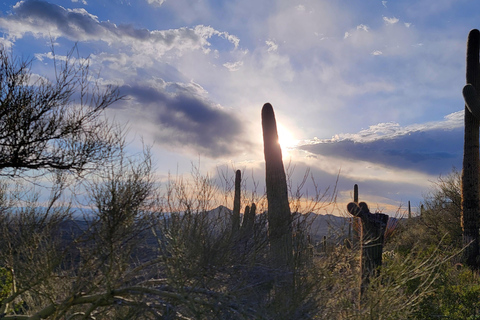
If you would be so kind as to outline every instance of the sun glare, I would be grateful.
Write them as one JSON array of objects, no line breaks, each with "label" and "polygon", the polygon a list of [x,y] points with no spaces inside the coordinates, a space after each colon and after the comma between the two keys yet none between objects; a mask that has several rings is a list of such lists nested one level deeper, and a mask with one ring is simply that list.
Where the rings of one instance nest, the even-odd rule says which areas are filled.
[{"label": "sun glare", "polygon": [[283,126],[281,124],[277,123],[277,127],[278,135],[279,139],[278,140],[281,147],[282,151],[288,151],[286,150],[293,147],[297,144],[297,140],[296,140],[291,132]]}]

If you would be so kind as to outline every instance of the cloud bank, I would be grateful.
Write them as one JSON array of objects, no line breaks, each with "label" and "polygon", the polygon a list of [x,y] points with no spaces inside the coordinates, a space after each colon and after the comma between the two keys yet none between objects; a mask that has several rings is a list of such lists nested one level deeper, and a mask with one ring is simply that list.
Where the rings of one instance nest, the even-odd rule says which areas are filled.
[{"label": "cloud bank", "polygon": [[172,49],[177,51],[201,49],[208,50],[210,44],[207,40],[213,36],[221,37],[232,43],[234,47],[238,46],[239,39],[227,33],[216,30],[210,26],[198,25],[192,28],[185,27],[166,30],[150,30],[143,28],[137,28],[129,24],[118,24],[108,21],[99,21],[97,16],[89,13],[84,8],[68,9],[48,2],[35,0],[19,1],[14,7],[11,14],[0,17],[0,28],[7,30],[10,37],[21,38],[26,34],[31,34],[36,37],[65,37],[74,41],[101,41],[115,46],[126,45],[138,51],[150,51],[155,50],[158,56]]},{"label": "cloud bank", "polygon": [[461,166],[463,154],[463,110],[449,115],[442,121],[418,124],[402,127],[396,123],[384,123],[372,126],[355,134],[342,134],[327,140],[313,140],[297,148],[304,150],[316,155],[347,159],[351,161],[364,161],[384,167],[416,171],[432,175],[437,175],[449,172],[452,168]]}]

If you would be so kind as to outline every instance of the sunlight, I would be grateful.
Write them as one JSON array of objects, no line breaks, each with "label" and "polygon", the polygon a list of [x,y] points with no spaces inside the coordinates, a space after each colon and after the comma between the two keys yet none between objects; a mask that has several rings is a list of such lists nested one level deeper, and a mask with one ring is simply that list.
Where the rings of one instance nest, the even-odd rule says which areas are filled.
[{"label": "sunlight", "polygon": [[294,137],[291,131],[290,131],[279,123],[277,123],[277,128],[279,139],[279,143],[281,147],[282,151],[286,151],[297,145],[298,142]]}]

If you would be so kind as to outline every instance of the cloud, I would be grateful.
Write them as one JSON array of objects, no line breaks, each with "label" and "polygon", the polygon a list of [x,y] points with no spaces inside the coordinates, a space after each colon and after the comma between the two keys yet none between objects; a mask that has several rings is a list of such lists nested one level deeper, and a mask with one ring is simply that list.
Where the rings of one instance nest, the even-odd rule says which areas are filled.
[{"label": "cloud", "polygon": [[217,30],[216,30],[210,26],[199,25],[194,28],[194,29],[197,35],[198,33],[202,38],[207,39],[211,38],[214,35],[223,38],[227,40],[234,45],[235,48],[237,48],[239,44],[240,40],[239,38],[226,32],[221,32]]},{"label": "cloud", "polygon": [[99,21],[97,16],[90,14],[84,8],[69,9],[43,1],[33,0],[25,0],[17,3],[13,8],[13,13],[0,17],[0,28],[7,30],[11,37],[20,38],[29,33],[36,37],[51,37],[56,38],[62,36],[74,41],[101,41],[111,45],[126,45],[139,52],[154,52],[160,55],[170,50],[181,51],[185,50],[202,49],[208,53],[210,44],[207,40],[214,36],[226,39],[236,48],[239,42],[239,38],[226,32],[219,31],[209,26],[199,25],[193,28],[183,28],[164,30],[150,30],[142,28],[136,28],[131,25],[123,24],[117,25],[109,21]]},{"label": "cloud", "polygon": [[268,47],[268,51],[267,49],[268,52],[274,51],[277,51],[278,47],[278,45],[272,40],[269,40],[265,41],[265,42]]},{"label": "cloud", "polygon": [[370,31],[369,30],[369,27],[363,24],[359,25],[355,28],[358,30],[362,30],[366,32]]},{"label": "cloud", "polygon": [[159,7],[167,0],[147,0],[148,4],[158,7]]},{"label": "cloud", "polygon": [[395,24],[399,22],[399,19],[395,17],[390,18],[386,17],[383,17],[383,20],[388,24]]},{"label": "cloud", "polygon": [[5,49],[9,49],[13,46],[13,42],[9,40],[2,37],[0,37],[0,47],[7,48]]},{"label": "cloud", "polygon": [[[151,130],[156,142],[165,146],[213,158],[232,155],[249,144],[242,136],[243,130],[242,124],[234,115],[223,108],[214,104],[206,98],[204,89],[195,83],[167,83],[158,78],[156,82],[126,85],[119,87],[121,94],[127,95],[127,100],[122,106],[122,112],[126,113],[138,123],[145,127],[149,124],[153,126]],[[112,107],[119,108],[118,104]]]},{"label": "cloud", "polygon": [[239,70],[242,65],[243,65],[243,61],[238,61],[234,62],[228,62],[223,64],[223,66],[227,68],[227,69],[231,71],[235,71]]},{"label": "cloud", "polygon": [[[61,37],[80,42],[91,42],[96,41],[108,44],[108,48],[93,44],[97,52],[90,55],[91,66],[102,70],[102,83],[119,85],[122,94],[127,95],[129,99],[115,104],[111,109],[111,113],[118,119],[129,121],[132,128],[154,140],[159,144],[176,151],[213,158],[230,156],[244,150],[250,143],[244,135],[242,123],[236,115],[212,101],[206,91],[192,80],[198,78],[190,73],[185,74],[180,68],[188,58],[198,65],[201,59],[211,61],[231,71],[238,70],[242,65],[241,58],[234,54],[239,45],[239,38],[227,32],[217,30],[210,26],[201,25],[165,30],[150,30],[123,24],[118,25],[110,21],[103,21],[83,8],[77,9],[70,9],[43,1],[27,0],[19,2],[14,6],[11,14],[0,16],[0,28],[8,31],[11,41],[17,40],[28,34],[38,38],[49,37],[57,38]],[[35,53],[38,60],[52,59],[52,53]],[[221,41],[214,41],[215,54],[210,54],[212,45],[208,40],[217,36]],[[225,57],[218,57],[218,46],[225,48]]]},{"label": "cloud", "polygon": [[381,123],[370,127],[355,134],[342,134],[328,140],[314,140],[298,148],[314,154],[329,157],[348,159],[350,161],[363,161],[384,167],[402,170],[410,170],[432,175],[436,175],[448,172],[454,166],[458,168],[461,164],[463,153],[463,110],[449,115],[442,121],[419,124],[402,127],[396,123]]}]

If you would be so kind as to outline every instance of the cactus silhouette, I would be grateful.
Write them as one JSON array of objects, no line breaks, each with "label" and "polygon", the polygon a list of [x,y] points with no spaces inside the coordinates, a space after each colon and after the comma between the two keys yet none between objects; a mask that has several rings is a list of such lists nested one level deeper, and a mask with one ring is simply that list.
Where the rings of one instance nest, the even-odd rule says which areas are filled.
[{"label": "cactus silhouette", "polygon": [[[352,241],[353,246],[357,248],[360,241],[360,235],[361,231],[360,230],[361,228],[359,218],[355,217],[352,217],[352,224],[351,224],[353,231],[352,238],[353,236]],[[359,191],[358,186],[356,183],[354,186],[354,202],[358,204],[359,200]]]},{"label": "cactus silhouette", "polygon": [[251,207],[247,206],[246,206],[243,219],[241,230],[242,230],[242,234],[247,234],[253,231],[254,226],[255,222],[256,207],[255,203],[252,203]]},{"label": "cactus silhouette", "polygon": [[238,231],[240,227],[240,206],[241,198],[240,200],[241,194],[241,172],[240,170],[236,170],[235,180],[234,201],[232,216],[232,234],[234,234],[235,235]]},{"label": "cactus silhouette", "polygon": [[266,188],[268,208],[268,228],[272,262],[276,268],[289,269],[293,266],[292,229],[292,217],[289,205],[286,178],[282,157],[282,152],[278,140],[278,136],[274,110],[270,103],[266,103],[262,109],[262,121],[264,148],[266,175]]},{"label": "cactus silhouette", "polygon": [[470,31],[467,42],[466,71],[466,85],[463,90],[463,94],[466,101],[464,123],[465,121],[464,151],[462,177],[462,218],[463,242],[466,247],[464,253],[466,264],[475,269],[479,269],[479,222],[478,222],[480,210],[479,201],[479,176],[480,172],[479,167],[480,163],[479,154],[479,132],[480,106],[478,94],[480,87],[480,67],[479,54],[480,32],[475,29]]},{"label": "cactus silhouette", "polygon": [[359,199],[359,195],[358,186],[356,183],[354,186],[354,202],[358,204]]},{"label": "cactus silhouette", "polygon": [[267,102],[262,109],[262,121],[264,148],[266,179],[268,234],[268,238],[270,246],[270,255],[271,267],[274,271],[274,294],[273,304],[276,311],[276,319],[291,319],[293,315],[289,315],[287,310],[292,304],[295,298],[294,293],[294,271],[292,228],[292,216],[289,205],[286,176],[283,164],[281,148],[278,141],[278,136],[275,116],[272,105]]},{"label": "cactus silhouette", "polygon": [[238,242],[239,253],[246,258],[250,260],[250,262],[254,261],[256,256],[254,248],[257,245],[256,232],[259,231],[255,223],[256,207],[255,203],[252,203],[251,207],[247,205],[245,208],[244,215],[242,223],[239,234]]},{"label": "cactus silhouette", "polygon": [[360,218],[361,222],[361,294],[362,296],[370,281],[370,277],[378,274],[378,269],[382,264],[382,256],[384,237],[389,217],[385,214],[379,213],[371,214],[367,204],[364,202],[356,203],[351,201],[347,206],[348,212],[354,216]]}]

